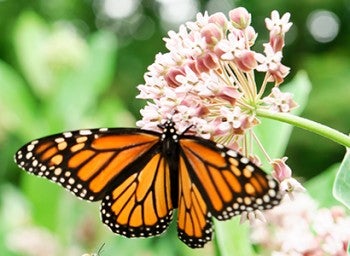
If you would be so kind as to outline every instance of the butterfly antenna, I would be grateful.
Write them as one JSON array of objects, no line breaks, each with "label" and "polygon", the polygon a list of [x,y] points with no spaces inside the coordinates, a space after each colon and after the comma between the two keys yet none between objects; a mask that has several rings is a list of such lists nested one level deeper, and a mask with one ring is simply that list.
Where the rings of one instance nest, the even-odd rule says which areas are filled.
[{"label": "butterfly antenna", "polygon": [[196,126],[192,124],[188,126],[181,134],[182,135],[183,135],[193,127],[194,127]]}]

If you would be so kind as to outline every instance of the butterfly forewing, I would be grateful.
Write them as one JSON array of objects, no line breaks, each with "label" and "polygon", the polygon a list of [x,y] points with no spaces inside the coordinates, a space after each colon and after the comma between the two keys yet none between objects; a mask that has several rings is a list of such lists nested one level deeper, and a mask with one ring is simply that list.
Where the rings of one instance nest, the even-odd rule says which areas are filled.
[{"label": "butterfly forewing", "polygon": [[25,145],[16,153],[15,158],[16,163],[23,169],[33,174],[45,177],[54,182],[58,183],[81,198],[93,201],[102,199],[112,181],[126,169],[128,169],[130,173],[124,172],[123,177],[130,175],[133,170],[128,167],[142,158],[142,156],[152,150],[159,141],[159,134],[150,132],[144,132],[138,129],[111,128],[113,129],[104,129],[82,130],[63,133],[42,138],[31,142]]},{"label": "butterfly forewing", "polygon": [[186,158],[186,164],[193,183],[196,184],[205,201],[207,202],[208,210],[212,215],[220,220],[228,219],[245,211],[262,210],[269,209],[276,205],[280,202],[281,198],[277,181],[268,175],[246,158],[242,156],[238,153],[213,142],[195,137],[182,138],[180,142],[182,153]]}]

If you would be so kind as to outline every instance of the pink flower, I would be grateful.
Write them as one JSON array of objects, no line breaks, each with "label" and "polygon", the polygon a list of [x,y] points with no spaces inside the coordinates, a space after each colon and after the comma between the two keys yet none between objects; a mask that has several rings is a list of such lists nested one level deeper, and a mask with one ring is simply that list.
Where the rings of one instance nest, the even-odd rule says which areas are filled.
[{"label": "pink flower", "polygon": [[292,23],[288,21],[290,20],[290,15],[289,13],[285,13],[281,19],[279,14],[276,10],[271,13],[271,19],[267,18],[265,20],[266,26],[270,31],[270,40],[269,42],[274,52],[278,52],[281,51],[284,46],[284,38],[286,31],[287,33],[292,25]]},{"label": "pink flower", "polygon": [[224,53],[220,56],[222,60],[234,60],[237,54],[241,51],[245,49],[245,42],[243,38],[238,38],[235,34],[231,33],[229,33],[227,37],[227,39],[224,39],[219,42],[217,46],[217,47]]},{"label": "pink flower", "polygon": [[257,66],[257,62],[255,58],[255,52],[254,52],[250,50],[243,50],[237,52],[235,60],[234,60],[236,64],[242,71],[247,72],[248,72],[256,68]]},{"label": "pink flower", "polygon": [[[197,75],[192,69],[187,66],[185,66],[182,71],[177,74],[176,73],[175,79],[179,85],[188,84],[196,84],[198,81],[199,80]],[[179,91],[182,89],[180,88],[177,90]]]},{"label": "pink flower", "polygon": [[[338,206],[327,208],[318,208],[316,201],[311,198],[307,193],[301,193],[296,195],[294,200],[291,201],[285,198],[280,205],[265,213],[266,222],[256,222],[252,229],[251,238],[256,245],[259,245],[261,254],[266,255],[308,255],[312,256],[329,255],[345,256],[350,236],[349,226],[350,224],[350,216],[345,214],[344,209],[340,210]],[[340,212],[344,212],[339,215],[334,216],[333,212]]]},{"label": "pink flower", "polygon": [[[168,52],[157,54],[154,63],[150,65],[144,77],[146,82],[138,86],[140,93],[138,97],[150,101],[141,112],[143,120],[137,123],[139,127],[158,130],[156,123],[170,117],[178,119],[177,126],[182,127],[191,126],[188,132],[222,141],[229,145],[237,141],[242,141],[238,137],[244,135],[246,131],[260,122],[255,116],[254,109],[260,108],[263,102],[276,111],[285,112],[294,106],[290,95],[278,93],[276,88],[269,96],[262,100],[263,91],[258,94],[257,87],[266,88],[266,83],[270,81],[279,84],[288,73],[290,69],[281,64],[282,52],[274,50],[282,46],[272,46],[273,38],[265,46],[265,55],[254,52],[251,48],[254,44],[257,36],[254,28],[250,26],[251,16],[245,8],[236,8],[229,13],[230,23],[223,13],[216,13],[210,16],[206,13],[197,15],[195,20],[180,26],[178,32],[169,31],[168,37],[164,39]],[[283,36],[290,26],[288,13],[280,18],[278,13],[272,12],[271,19],[267,19],[266,23],[271,34],[279,31]],[[262,85],[256,85],[254,77],[254,71],[265,72],[267,77]],[[197,124],[202,130],[197,132],[193,123]]]},{"label": "pink flower", "polygon": [[303,192],[307,191],[305,189],[296,179],[292,178],[292,171],[290,167],[285,163],[287,159],[287,157],[283,157],[282,159],[275,159],[269,164],[271,164],[273,168],[272,175],[274,178],[280,182],[280,191],[289,195],[289,196],[292,200],[294,197],[294,193],[299,192]]},{"label": "pink flower", "polygon": [[231,133],[233,130],[233,133],[237,134],[241,134],[249,127],[253,126],[253,122],[251,122],[249,117],[240,111],[242,110],[238,107],[234,107],[232,110],[227,107],[221,107],[220,109],[221,115],[219,119],[219,123],[217,127],[219,135],[220,134]]},{"label": "pink flower", "polygon": [[205,53],[207,54],[203,54],[203,56],[198,58],[195,64],[195,67],[196,69],[199,73],[204,72],[208,72],[211,70],[215,70],[218,66],[218,59],[216,55],[212,53]]},{"label": "pink flower", "polygon": [[201,29],[201,36],[205,38],[206,43],[210,45],[214,45],[223,38],[223,29],[213,23],[210,23],[206,25]]},{"label": "pink flower", "polygon": [[297,107],[299,105],[292,99],[292,94],[287,92],[286,93],[279,91],[281,90],[277,87],[273,87],[271,94],[267,96],[262,99],[264,103],[268,106],[271,111],[276,112],[282,112],[284,113],[289,112],[293,109]]},{"label": "pink flower", "polygon": [[226,16],[222,13],[220,12],[218,12],[213,14],[209,17],[208,21],[211,23],[213,23],[219,26],[225,30],[227,25],[228,20],[227,20]]},{"label": "pink flower", "polygon": [[285,163],[287,159],[287,157],[283,157],[282,159],[274,159],[270,164],[272,165],[273,169],[272,175],[273,175],[275,179],[276,179],[280,182],[288,178],[291,178],[292,172],[289,166]]},{"label": "pink flower", "polygon": [[280,52],[284,46],[285,41],[284,40],[284,36],[283,36],[280,34],[270,33],[270,39],[269,43],[271,46],[274,52]]},{"label": "pink flower", "polygon": [[267,72],[268,76],[268,81],[272,81],[273,82],[277,85],[283,82],[284,79],[289,73],[290,68],[289,68],[285,66],[281,63],[282,56],[282,52],[281,51],[275,52],[270,44],[264,44],[265,50],[264,49],[265,55],[265,56],[261,54],[257,54],[256,56],[257,60],[260,64],[257,67],[257,71],[263,72]]},{"label": "pink flower", "polygon": [[183,75],[185,74],[184,69],[183,67],[173,67],[175,68],[171,68],[164,77],[164,80],[167,82],[168,86],[173,87],[177,87],[182,84],[177,80],[177,76],[179,75]]}]

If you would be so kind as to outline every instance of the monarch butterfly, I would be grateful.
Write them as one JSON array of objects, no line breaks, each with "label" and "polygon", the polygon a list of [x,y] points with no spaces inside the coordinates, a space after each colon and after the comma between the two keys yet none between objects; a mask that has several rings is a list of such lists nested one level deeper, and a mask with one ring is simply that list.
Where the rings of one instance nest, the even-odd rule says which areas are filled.
[{"label": "monarch butterfly", "polygon": [[187,245],[192,248],[202,247],[212,239],[212,216],[223,221],[246,212],[269,209],[278,204],[281,198],[277,181],[265,173],[245,157],[236,152],[214,142],[193,135],[177,134],[173,120],[168,120],[160,126],[162,133],[135,128],[107,128],[66,132],[32,141],[22,147],[15,155],[15,162],[23,169],[35,175],[44,177],[59,184],[80,198],[91,201],[102,201],[100,210],[103,222],[115,233],[128,237],[147,237],[159,235],[166,230],[172,218],[174,209],[178,208],[177,221],[178,236]]}]

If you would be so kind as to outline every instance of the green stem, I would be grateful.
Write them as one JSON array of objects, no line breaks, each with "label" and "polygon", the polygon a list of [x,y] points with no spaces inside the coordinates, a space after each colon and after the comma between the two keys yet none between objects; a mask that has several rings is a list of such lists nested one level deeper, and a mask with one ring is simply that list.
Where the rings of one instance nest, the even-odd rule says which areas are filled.
[{"label": "green stem", "polygon": [[297,116],[287,113],[273,112],[266,110],[262,109],[258,109],[256,112],[257,116],[264,117],[284,122],[312,132],[320,135],[324,137],[332,140],[346,147],[350,147],[350,137],[336,130],[322,124],[315,122],[314,121]]}]

